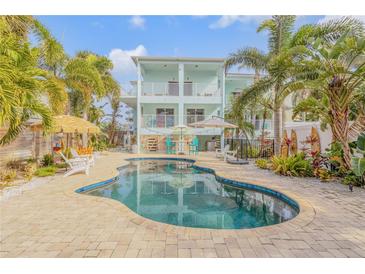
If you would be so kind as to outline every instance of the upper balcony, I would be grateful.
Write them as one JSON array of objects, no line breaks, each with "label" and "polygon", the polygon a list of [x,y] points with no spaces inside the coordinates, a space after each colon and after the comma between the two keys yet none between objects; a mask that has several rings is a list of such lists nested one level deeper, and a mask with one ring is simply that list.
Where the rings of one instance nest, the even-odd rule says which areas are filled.
[{"label": "upper balcony", "polygon": [[[142,96],[179,96],[179,82],[142,82]],[[217,84],[208,83],[200,82],[184,82],[184,89],[183,96],[206,97],[216,97],[221,95],[221,91]]]},{"label": "upper balcony", "polygon": [[147,82],[143,81],[142,84],[141,96],[179,96],[179,83],[177,82]]}]

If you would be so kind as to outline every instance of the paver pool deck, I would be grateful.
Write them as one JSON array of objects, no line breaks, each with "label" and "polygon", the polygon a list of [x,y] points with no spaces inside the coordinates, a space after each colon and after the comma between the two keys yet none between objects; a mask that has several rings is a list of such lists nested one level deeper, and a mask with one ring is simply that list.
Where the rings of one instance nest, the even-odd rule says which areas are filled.
[{"label": "paver pool deck", "polygon": [[[290,221],[271,226],[251,229],[223,230],[188,228],[159,223],[139,216],[121,203],[110,199],[79,194],[73,192],[80,187],[111,178],[118,174],[116,168],[129,163],[124,159],[138,155],[122,153],[108,153],[97,160],[89,175],[80,174],[64,178],[60,176],[50,183],[43,185],[0,203],[0,241],[0,257],[365,257],[365,189],[355,188],[354,193],[349,192],[346,186],[336,183],[322,183],[314,179],[292,178],[273,175],[271,171],[259,170],[253,165],[241,166],[228,164],[216,159],[212,154],[206,153],[195,157],[197,165],[215,169],[218,175],[235,180],[258,184],[280,191],[298,202],[301,209],[300,215]],[[154,158],[162,155],[143,155]]]}]

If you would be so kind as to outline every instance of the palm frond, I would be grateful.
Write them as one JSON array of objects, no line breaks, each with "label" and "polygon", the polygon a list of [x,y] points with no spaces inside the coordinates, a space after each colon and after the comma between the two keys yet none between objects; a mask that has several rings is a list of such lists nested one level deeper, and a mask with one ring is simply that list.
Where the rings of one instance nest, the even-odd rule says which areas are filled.
[{"label": "palm frond", "polygon": [[268,59],[266,55],[262,52],[259,50],[255,48],[243,48],[234,53],[231,53],[225,62],[225,66],[226,70],[232,67],[233,66],[238,65],[240,68],[245,67],[257,70],[258,71],[265,71]]}]

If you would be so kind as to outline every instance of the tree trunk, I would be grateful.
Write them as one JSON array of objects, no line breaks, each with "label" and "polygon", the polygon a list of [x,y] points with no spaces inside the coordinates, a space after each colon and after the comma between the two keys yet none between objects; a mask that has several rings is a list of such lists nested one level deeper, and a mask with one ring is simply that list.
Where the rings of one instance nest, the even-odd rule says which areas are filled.
[{"label": "tree trunk", "polygon": [[[82,133],[82,143],[83,147],[87,147],[88,145],[88,133]],[[88,120],[88,114],[86,110],[84,110],[83,117],[83,119]]]},{"label": "tree trunk", "polygon": [[265,107],[263,114],[262,121],[261,135],[260,146],[260,155],[263,156],[263,154],[265,143],[265,124],[267,117],[267,111]]},{"label": "tree trunk", "polygon": [[348,136],[349,132],[348,109],[347,107],[344,111],[337,110],[339,109],[335,106],[333,106],[330,110],[330,116],[332,120],[331,131],[332,129],[333,140],[338,142],[341,143],[343,151],[343,158],[344,166],[347,170],[351,168],[351,152],[349,144]]},{"label": "tree trunk", "polygon": [[116,110],[113,110],[112,114],[112,118],[109,130],[109,143],[112,144],[113,144],[114,140],[115,130],[116,124],[115,126],[116,122]]},{"label": "tree trunk", "polygon": [[282,116],[281,112],[281,108],[275,108],[274,113],[273,111],[274,129],[274,151],[275,155],[279,155],[280,154],[281,138],[281,120]]}]

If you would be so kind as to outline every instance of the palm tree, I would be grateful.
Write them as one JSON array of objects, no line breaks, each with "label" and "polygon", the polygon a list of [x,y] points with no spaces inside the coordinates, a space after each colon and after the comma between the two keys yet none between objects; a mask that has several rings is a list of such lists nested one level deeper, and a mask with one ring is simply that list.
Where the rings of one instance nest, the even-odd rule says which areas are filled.
[{"label": "palm tree", "polygon": [[282,129],[284,122],[282,118],[282,105],[285,98],[294,91],[303,90],[304,88],[303,82],[293,80],[296,73],[295,67],[302,55],[308,51],[307,46],[313,38],[317,38],[321,37],[324,41],[329,42],[334,41],[350,29],[354,32],[361,33],[362,29],[362,24],[355,19],[349,18],[344,18],[317,25],[303,25],[295,34],[293,31],[295,16],[274,16],[270,19],[266,20],[261,23],[257,31],[259,32],[265,30],[269,31],[269,35],[268,44],[269,52],[265,53],[255,48],[243,48],[230,55],[226,63],[226,69],[238,64],[240,69],[244,67],[263,73],[263,77],[242,92],[240,100],[247,101],[259,95],[266,94],[270,94],[271,101],[270,105],[273,112],[274,130],[275,154],[279,153],[280,149],[280,140]]},{"label": "palm tree", "polygon": [[247,67],[265,75],[241,94],[245,101],[265,93],[272,92],[272,105],[274,124],[274,131],[275,153],[280,152],[280,145],[282,117],[281,110],[282,103],[285,97],[283,90],[289,75],[288,67],[292,64],[288,57],[281,54],[290,49],[290,42],[295,21],[295,16],[274,16],[270,19],[266,20],[261,23],[257,30],[259,32],[265,30],[269,31],[269,37],[268,42],[269,52],[265,54],[261,51],[255,48],[243,48],[230,55],[226,62],[226,69],[238,64],[240,68]]},{"label": "palm tree", "polygon": [[225,114],[225,119],[230,120],[236,125],[237,125],[240,132],[238,133],[242,133],[244,135],[250,145],[250,140],[254,135],[254,127],[253,123],[250,122],[245,119],[245,112],[250,108],[247,106],[243,108],[236,109],[237,105],[233,103],[232,105],[232,109]]},{"label": "palm tree", "polygon": [[32,117],[41,117],[45,131],[52,126],[52,108],[43,102],[43,96],[47,93],[51,94],[58,91],[52,89],[56,86],[54,81],[47,72],[38,66],[38,62],[42,51],[36,47],[32,47],[27,36],[34,24],[32,17],[26,16],[1,16],[0,19],[0,126],[7,126],[7,132],[0,138],[0,145],[8,144],[19,134],[24,127],[27,120]]},{"label": "palm tree", "polygon": [[108,99],[112,109],[112,113],[108,115],[111,119],[108,132],[109,139],[109,143],[112,143],[114,139],[117,126],[117,119],[121,117],[122,117],[121,110],[122,102],[121,104],[120,95],[120,90],[119,88],[107,95]]},{"label": "palm tree", "polygon": [[[322,38],[313,39],[311,43],[308,47],[308,52],[303,57],[297,65],[297,83],[301,83],[303,86],[320,94],[317,98],[312,96],[303,101],[297,106],[294,115],[301,111],[311,111],[320,118],[324,125],[328,124],[331,128],[333,141],[341,143],[344,154],[343,159],[344,165],[348,170],[351,166],[351,152],[349,144],[350,137],[356,135],[356,132],[365,128],[364,102],[365,92],[365,35],[350,31],[337,38],[334,42],[329,42]],[[354,123],[350,126],[350,121],[351,116],[355,119]]]},{"label": "palm tree", "polygon": [[68,61],[65,68],[65,82],[69,90],[70,96],[77,97],[79,100],[76,101],[78,105],[82,108],[82,115],[84,119],[88,119],[88,111],[92,101],[93,97],[101,98],[105,94],[105,90],[101,75],[100,74],[94,63],[96,56],[91,53],[85,54],[84,52],[80,52],[73,58]]}]

